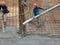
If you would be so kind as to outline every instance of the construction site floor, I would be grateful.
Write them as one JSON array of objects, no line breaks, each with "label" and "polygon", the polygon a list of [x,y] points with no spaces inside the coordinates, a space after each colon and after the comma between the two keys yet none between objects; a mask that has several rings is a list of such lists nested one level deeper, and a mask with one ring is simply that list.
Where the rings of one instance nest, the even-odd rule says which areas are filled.
[{"label": "construction site floor", "polygon": [[[24,37],[22,37],[16,33],[17,31],[16,32],[17,28],[13,26],[7,26],[4,33],[1,28],[0,31],[0,45],[60,45],[60,37],[52,36],[48,35],[44,35],[40,34],[40,35],[35,34],[27,35]],[[6,31],[6,29],[7,29],[7,30]]]},{"label": "construction site floor", "polygon": [[7,26],[4,31],[4,33],[1,27],[0,32],[0,38],[10,38],[17,37],[17,32],[18,28],[14,26]]},{"label": "construction site floor", "polygon": [[60,38],[51,38],[42,36],[36,35],[31,35],[29,36],[17,38],[4,39],[0,39],[0,45],[60,45]]}]

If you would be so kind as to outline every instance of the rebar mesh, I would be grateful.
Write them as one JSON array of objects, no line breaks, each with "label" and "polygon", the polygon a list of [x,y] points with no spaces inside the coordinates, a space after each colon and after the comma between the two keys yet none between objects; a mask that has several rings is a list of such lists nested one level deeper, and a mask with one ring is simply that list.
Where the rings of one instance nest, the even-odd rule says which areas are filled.
[{"label": "rebar mesh", "polygon": [[[26,28],[27,33],[31,33],[29,34],[33,33],[37,33],[38,34],[39,33],[46,34],[59,35],[60,35],[60,18],[59,20],[60,15],[59,17],[60,13],[59,14],[60,10],[59,12],[60,8],[59,6],[58,8],[54,9],[54,10],[49,12],[45,14],[43,14],[45,15],[38,18],[40,19],[37,19],[36,19],[31,22],[27,24],[26,25],[27,30]],[[25,15],[26,19],[30,19],[28,18],[32,17],[32,13],[33,3],[37,2],[35,3],[39,4],[37,5],[43,8],[47,8],[47,9],[55,5],[60,3],[60,1],[58,0],[53,1],[55,0],[28,0],[29,4],[29,9],[30,9],[28,14]],[[40,13],[43,12],[41,9]],[[37,20],[39,21],[39,25],[37,21]]]},{"label": "rebar mesh", "polygon": [[[33,20],[31,23],[26,24],[26,32],[31,34],[32,33],[38,33],[36,34],[41,33],[45,34],[43,33],[52,34],[56,35],[54,34],[60,35],[60,7],[59,7],[54,10],[48,13],[44,14],[44,16],[39,17],[39,21],[38,19]],[[19,15],[19,6],[18,8],[19,4],[18,6],[18,0],[3,0],[6,1],[6,3],[10,12],[7,16],[7,25],[9,25],[19,27],[19,17],[18,19]],[[25,16],[26,20],[30,18],[31,16],[32,18],[32,12],[33,4],[36,2],[38,5],[39,6],[43,8],[47,8],[47,9],[59,3],[60,3],[60,0],[27,0],[26,4],[27,2],[27,7],[24,7]],[[1,18],[0,19],[0,28],[1,26],[1,22],[2,18]],[[43,12],[41,9],[40,13]],[[0,0],[1,2],[2,0]],[[37,23],[37,21],[38,21],[38,22]],[[1,17],[1,15],[0,16]]]}]

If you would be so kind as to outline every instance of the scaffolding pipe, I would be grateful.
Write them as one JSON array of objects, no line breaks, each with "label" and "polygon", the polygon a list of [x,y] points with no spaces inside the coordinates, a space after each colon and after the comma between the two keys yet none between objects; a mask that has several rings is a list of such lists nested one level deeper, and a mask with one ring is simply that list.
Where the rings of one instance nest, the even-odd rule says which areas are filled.
[{"label": "scaffolding pipe", "polygon": [[[44,11],[38,15],[34,17],[34,18],[38,18],[39,17],[52,10],[60,6],[60,4],[58,4]],[[22,23],[24,25],[28,23],[33,20],[33,18],[33,17],[29,19]]]}]

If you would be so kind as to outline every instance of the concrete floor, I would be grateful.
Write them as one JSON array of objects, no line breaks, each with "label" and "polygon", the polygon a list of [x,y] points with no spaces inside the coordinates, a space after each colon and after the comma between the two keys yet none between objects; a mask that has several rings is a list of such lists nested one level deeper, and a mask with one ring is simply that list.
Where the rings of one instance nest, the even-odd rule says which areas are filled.
[{"label": "concrete floor", "polygon": [[0,38],[10,38],[17,37],[18,33],[17,35],[18,28],[15,26],[7,26],[4,31],[4,33],[2,29],[0,29]]},{"label": "concrete floor", "polygon": [[19,38],[15,38],[5,39],[0,39],[0,45],[60,45],[60,38],[52,38],[44,37],[36,35],[29,35],[31,36],[27,36],[22,38],[23,37]]},{"label": "concrete floor", "polygon": [[6,29],[5,32],[0,31],[0,45],[60,45],[60,38],[59,37],[57,38],[52,37],[54,36],[47,37],[50,35],[45,36],[47,35],[28,35],[25,37],[18,36],[16,32],[17,30],[17,28],[13,26],[8,26],[6,27],[7,31]]}]

